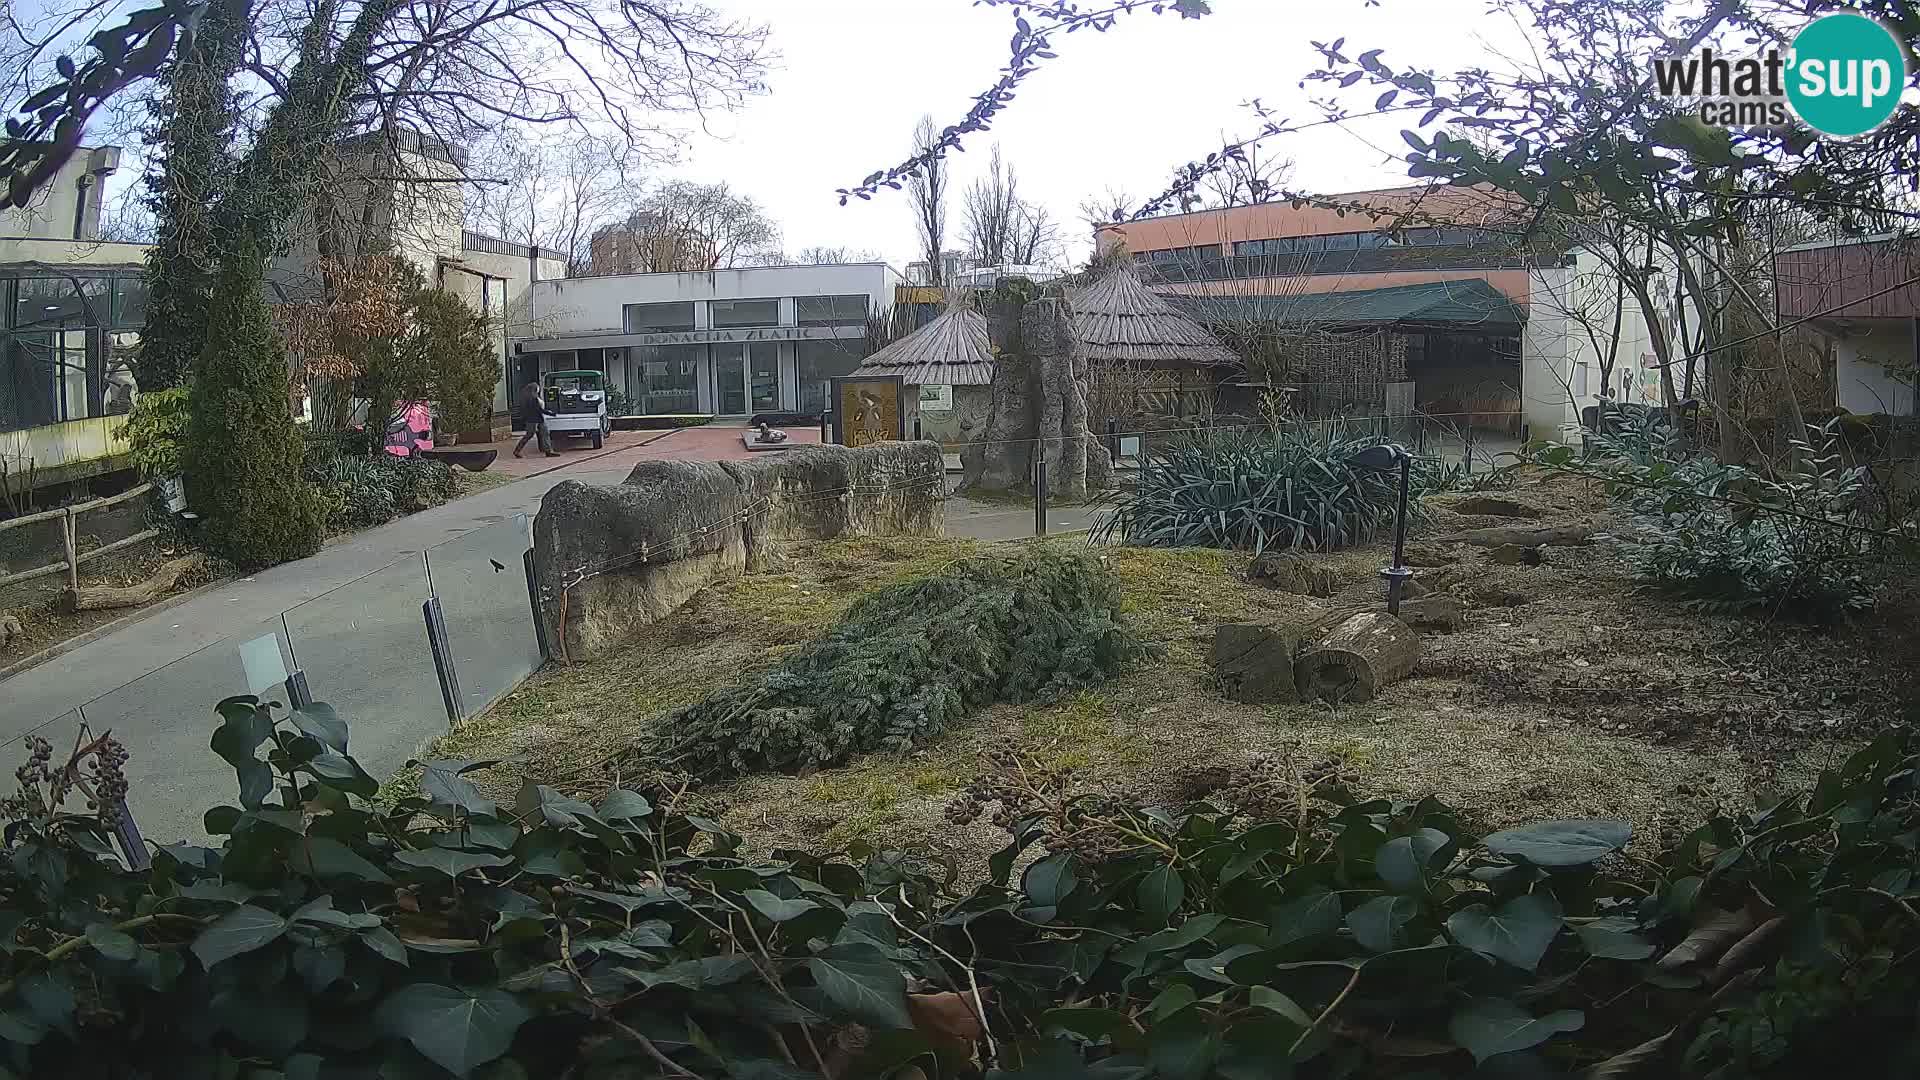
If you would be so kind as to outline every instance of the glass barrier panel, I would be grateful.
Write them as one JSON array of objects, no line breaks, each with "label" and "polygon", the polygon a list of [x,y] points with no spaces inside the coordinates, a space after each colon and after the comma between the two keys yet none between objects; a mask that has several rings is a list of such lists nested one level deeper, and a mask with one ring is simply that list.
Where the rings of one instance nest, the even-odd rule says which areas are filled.
[{"label": "glass barrier panel", "polygon": [[[278,616],[256,624],[86,703],[77,713],[96,736],[110,731],[127,747],[130,757],[125,769],[129,785],[128,802],[144,835],[159,843],[204,839],[201,817],[211,806],[237,803],[237,781],[231,768],[209,749],[209,740],[219,722],[213,708],[229,696],[253,693],[285,710],[289,699],[283,682],[292,665]],[[41,732],[54,743],[56,758],[71,752],[78,729],[55,732],[58,722]]]},{"label": "glass barrier panel", "polygon": [[524,560],[531,541],[526,514],[516,515],[431,548],[426,554],[432,587],[444,614],[450,659],[457,673],[463,718],[476,715],[525,680],[543,661],[533,620]]},{"label": "glass barrier panel", "polygon": [[399,769],[426,740],[447,731],[447,717],[426,628],[423,606],[429,595],[424,558],[415,555],[349,583],[285,612],[284,621],[294,660],[305,674],[312,699],[331,705],[350,725],[349,751],[374,777],[383,779]]}]

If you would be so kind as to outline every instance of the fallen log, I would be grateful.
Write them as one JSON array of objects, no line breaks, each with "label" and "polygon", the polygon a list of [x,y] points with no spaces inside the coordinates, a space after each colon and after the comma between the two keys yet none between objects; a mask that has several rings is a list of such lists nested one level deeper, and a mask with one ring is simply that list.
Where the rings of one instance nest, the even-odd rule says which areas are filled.
[{"label": "fallen log", "polygon": [[1420,656],[1419,636],[1398,619],[1381,611],[1355,613],[1332,627],[1303,650],[1295,666],[1294,683],[1302,701],[1324,700],[1338,704],[1370,701],[1381,687],[1411,673]]},{"label": "fallen log", "polygon": [[1299,700],[1293,681],[1295,657],[1300,636],[1297,631],[1259,623],[1229,623],[1216,626],[1209,661],[1223,695],[1233,701],[1254,704],[1290,704]]},{"label": "fallen log", "polygon": [[1511,545],[1523,548],[1534,548],[1546,545],[1566,546],[1587,544],[1599,530],[1590,524],[1546,527],[1497,527],[1468,530],[1438,538],[1441,542],[1459,542],[1483,547],[1498,548]]},{"label": "fallen log", "polygon": [[153,576],[138,584],[124,587],[88,586],[66,590],[67,607],[73,611],[100,610],[142,606],[157,599],[178,585],[181,578],[204,564],[204,554],[195,553],[165,562]]},{"label": "fallen log", "polygon": [[1323,598],[1331,596],[1334,589],[1334,580],[1331,570],[1306,556],[1291,552],[1266,552],[1252,560],[1247,572],[1248,579],[1293,594]]}]

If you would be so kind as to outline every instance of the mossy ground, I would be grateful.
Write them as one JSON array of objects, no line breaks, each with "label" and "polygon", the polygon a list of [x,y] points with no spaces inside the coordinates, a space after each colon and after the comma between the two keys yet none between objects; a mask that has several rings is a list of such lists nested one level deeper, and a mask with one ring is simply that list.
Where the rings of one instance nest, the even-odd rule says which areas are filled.
[{"label": "mossy ground", "polygon": [[[1900,666],[1872,660],[1889,656],[1886,625],[1818,633],[1746,619],[1704,618],[1636,590],[1610,547],[1552,548],[1547,567],[1495,567],[1475,548],[1453,548],[1468,576],[1469,625],[1459,633],[1427,636],[1421,668],[1367,705],[1240,705],[1221,698],[1205,661],[1216,624],[1253,618],[1303,624],[1378,602],[1383,548],[1325,556],[1339,587],[1327,600],[1285,594],[1244,581],[1246,555],[1214,550],[1092,549],[1120,579],[1126,616],[1157,649],[1156,658],[1109,683],[1058,701],[998,704],[904,755],[880,754],[812,775],[759,775],[703,792],[710,809],[761,849],[874,841],[976,863],[1004,840],[987,825],[951,826],[941,812],[954,795],[992,767],[988,755],[1010,747],[1074,770],[1083,785],[1168,802],[1212,795],[1233,800],[1255,761],[1299,771],[1335,764],[1362,791],[1399,797],[1438,794],[1489,828],[1550,816],[1626,816],[1644,839],[1724,805],[1740,805],[1806,780],[1899,713]],[[794,546],[777,569],[712,586],[615,655],[569,667],[552,666],[429,750],[439,757],[519,757],[476,779],[506,797],[524,776],[593,795],[618,779],[607,764],[667,711],[779,660],[790,648],[826,627],[861,594],[983,550],[976,542],[908,538],[835,541]],[[1590,491],[1536,492],[1569,512],[1589,513],[1599,505]],[[1495,523],[1440,515],[1434,531]],[[1893,648],[1912,648],[1909,626]]]}]

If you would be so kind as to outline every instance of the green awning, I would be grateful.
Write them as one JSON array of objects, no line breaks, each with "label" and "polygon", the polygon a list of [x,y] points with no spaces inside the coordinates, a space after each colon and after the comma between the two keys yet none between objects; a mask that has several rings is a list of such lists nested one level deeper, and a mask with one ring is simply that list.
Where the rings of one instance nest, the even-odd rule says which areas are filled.
[{"label": "green awning", "polygon": [[1170,295],[1166,298],[1195,320],[1213,326],[1264,322],[1282,325],[1369,326],[1389,325],[1493,332],[1515,330],[1526,322],[1525,310],[1481,278],[1364,290],[1290,295],[1248,296],[1202,296]]}]

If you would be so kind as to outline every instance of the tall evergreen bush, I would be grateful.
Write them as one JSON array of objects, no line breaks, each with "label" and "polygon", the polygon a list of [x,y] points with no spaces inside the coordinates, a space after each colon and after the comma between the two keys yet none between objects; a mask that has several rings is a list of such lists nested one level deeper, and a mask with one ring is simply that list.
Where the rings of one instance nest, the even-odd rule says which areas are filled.
[{"label": "tall evergreen bush", "polygon": [[320,547],[327,506],[303,474],[304,443],[290,415],[290,396],[284,352],[270,324],[258,274],[242,259],[223,274],[216,289],[206,343],[195,372],[191,421],[184,460],[190,502],[204,520],[203,543],[215,554],[243,568],[263,567],[313,554]]}]

